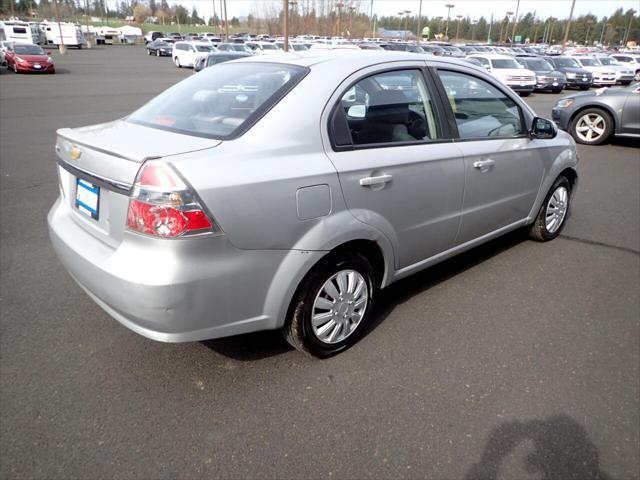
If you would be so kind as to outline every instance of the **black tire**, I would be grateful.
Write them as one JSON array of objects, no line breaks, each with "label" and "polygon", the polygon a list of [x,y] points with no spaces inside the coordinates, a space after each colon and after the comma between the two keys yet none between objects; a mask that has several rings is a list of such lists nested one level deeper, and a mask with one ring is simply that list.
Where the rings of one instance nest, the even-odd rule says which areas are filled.
[{"label": "black tire", "polygon": [[152,53],[150,49],[147,49],[147,53],[150,57],[152,54]]},{"label": "black tire", "polygon": [[[569,132],[577,143],[588,145],[599,145],[604,143],[612,136],[614,129],[614,122],[610,114],[604,110],[599,108],[590,108],[585,110],[581,111],[572,118],[569,128]],[[588,115],[598,115],[603,119],[604,125],[604,131],[592,140],[585,139],[580,137],[577,129],[580,125],[581,119]]]},{"label": "black tire", "polygon": [[526,97],[530,96],[532,92],[519,92],[519,95],[522,97]]},{"label": "black tire", "polygon": [[19,72],[17,68],[17,64],[15,63],[14,62],[13,69],[14,73],[18,74]]},{"label": "black tire", "polygon": [[591,87],[589,86],[580,86],[579,89],[582,90],[587,90]]},{"label": "black tire", "polygon": [[159,57],[161,56],[161,54],[160,50],[156,50],[156,56]]},{"label": "black tire", "polygon": [[[571,185],[569,181],[565,176],[561,175],[555,181],[547,194],[534,222],[530,227],[529,236],[532,239],[540,242],[544,242],[552,240],[558,236],[563,229],[570,214],[571,198]],[[547,214],[547,208],[554,193],[561,187],[565,188],[567,192],[566,201],[564,208],[564,215],[559,226],[552,231],[548,229],[546,224]]]},{"label": "black tire", "polygon": [[[330,254],[321,260],[307,275],[299,286],[290,306],[283,330],[284,337],[293,347],[302,352],[321,358],[325,358],[336,354],[350,347],[360,338],[370,317],[378,290],[373,269],[367,259],[358,252],[344,251]],[[344,270],[352,270],[357,272],[364,278],[368,291],[368,300],[360,321],[349,335],[341,341],[336,343],[328,343],[320,340],[313,330],[312,324],[313,306],[316,298],[327,281],[334,275]]]},{"label": "black tire", "polygon": [[175,57],[174,59],[174,63],[177,68],[181,68],[182,67],[181,65],[178,57]]},{"label": "black tire", "polygon": [[621,85],[626,86],[630,85],[632,82],[632,80],[627,80],[629,81],[620,81]]},{"label": "black tire", "polygon": [[562,92],[563,88],[554,88],[556,89],[552,89],[552,93],[556,94]]}]

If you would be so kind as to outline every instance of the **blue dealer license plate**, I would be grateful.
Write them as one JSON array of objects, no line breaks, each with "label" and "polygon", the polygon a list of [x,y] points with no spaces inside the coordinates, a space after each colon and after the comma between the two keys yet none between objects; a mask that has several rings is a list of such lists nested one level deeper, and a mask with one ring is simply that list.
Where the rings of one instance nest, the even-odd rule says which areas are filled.
[{"label": "blue dealer license plate", "polygon": [[81,179],[77,179],[77,184],[75,205],[76,205],[79,211],[97,220],[99,215],[99,204],[100,188],[85,180]]}]

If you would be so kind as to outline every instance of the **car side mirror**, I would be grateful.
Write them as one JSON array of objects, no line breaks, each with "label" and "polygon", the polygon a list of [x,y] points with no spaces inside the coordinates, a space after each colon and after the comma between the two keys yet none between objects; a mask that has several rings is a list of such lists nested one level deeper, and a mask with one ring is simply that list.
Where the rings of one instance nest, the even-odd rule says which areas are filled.
[{"label": "car side mirror", "polygon": [[366,109],[365,105],[354,105],[348,108],[347,114],[349,117],[356,118],[365,118],[366,114]]},{"label": "car side mirror", "polygon": [[552,121],[539,117],[535,117],[533,120],[532,127],[530,133],[531,138],[542,139],[551,139],[556,137],[557,133],[557,129]]}]

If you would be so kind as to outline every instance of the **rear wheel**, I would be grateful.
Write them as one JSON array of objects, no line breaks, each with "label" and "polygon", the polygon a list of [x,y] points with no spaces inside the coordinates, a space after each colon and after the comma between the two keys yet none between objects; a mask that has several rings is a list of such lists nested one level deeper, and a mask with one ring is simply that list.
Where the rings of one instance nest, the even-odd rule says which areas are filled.
[{"label": "rear wheel", "polygon": [[178,57],[175,57],[174,59],[174,63],[177,68],[181,68],[181,66],[180,61]]},{"label": "rear wheel", "polygon": [[152,53],[150,49],[147,49],[147,53],[150,57],[152,54]]},{"label": "rear wheel", "polygon": [[531,92],[521,92],[518,94],[522,97],[527,97],[531,95]]},{"label": "rear wheel", "polygon": [[558,236],[564,226],[569,213],[570,201],[571,187],[570,183],[566,177],[560,176],[555,181],[547,195],[534,222],[529,231],[529,235],[532,239],[543,242],[552,240]]},{"label": "rear wheel", "polygon": [[640,70],[638,70],[637,72],[636,70],[634,77],[634,81],[640,81]]},{"label": "rear wheel", "polygon": [[580,86],[580,88],[579,86],[580,90],[587,90],[591,87],[589,86]]},{"label": "rear wheel", "polygon": [[612,117],[604,110],[597,108],[592,108],[580,112],[572,121],[570,127],[570,133],[577,143],[591,145],[598,145],[604,143],[612,135],[614,126]]},{"label": "rear wheel", "polygon": [[338,252],[327,256],[313,269],[301,283],[294,297],[283,331],[284,336],[290,344],[300,351],[322,358],[333,355],[347,348],[356,342],[360,336],[373,308],[373,303],[377,288],[375,284],[373,269],[365,257],[355,252]]}]

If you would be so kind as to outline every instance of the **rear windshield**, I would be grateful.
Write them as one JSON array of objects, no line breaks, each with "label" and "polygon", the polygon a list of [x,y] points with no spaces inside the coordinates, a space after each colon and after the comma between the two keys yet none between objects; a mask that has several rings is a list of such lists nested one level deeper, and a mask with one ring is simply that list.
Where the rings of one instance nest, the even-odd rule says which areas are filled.
[{"label": "rear windshield", "polygon": [[299,66],[270,63],[223,63],[206,69],[173,86],[130,115],[127,121],[161,129],[192,135],[223,139],[230,139],[244,132],[304,77],[308,69]]},{"label": "rear windshield", "polygon": [[37,46],[24,46],[16,45],[15,48],[15,53],[17,54],[30,55],[45,55],[44,51],[41,47]]},{"label": "rear windshield", "polygon": [[209,52],[213,49],[212,48],[211,46],[201,45],[196,45],[195,47],[198,52]]}]

